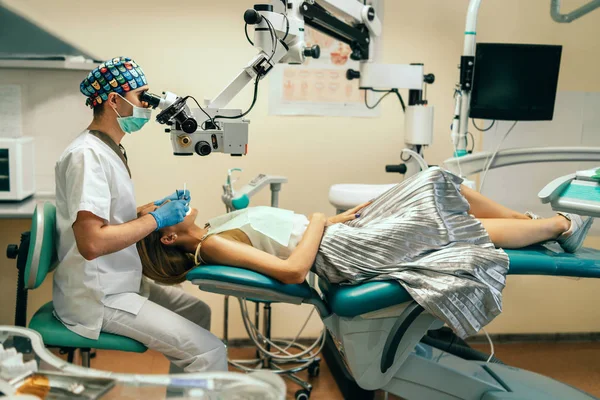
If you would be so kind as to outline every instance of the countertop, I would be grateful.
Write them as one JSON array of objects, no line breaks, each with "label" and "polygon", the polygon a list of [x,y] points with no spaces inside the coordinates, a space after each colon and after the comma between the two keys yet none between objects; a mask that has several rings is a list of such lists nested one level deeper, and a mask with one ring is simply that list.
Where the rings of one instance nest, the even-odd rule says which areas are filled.
[{"label": "countertop", "polygon": [[54,204],[55,202],[55,195],[50,193],[37,193],[32,196],[20,202],[16,202],[0,201],[0,219],[28,219],[32,217],[36,204],[40,202],[49,201]]}]

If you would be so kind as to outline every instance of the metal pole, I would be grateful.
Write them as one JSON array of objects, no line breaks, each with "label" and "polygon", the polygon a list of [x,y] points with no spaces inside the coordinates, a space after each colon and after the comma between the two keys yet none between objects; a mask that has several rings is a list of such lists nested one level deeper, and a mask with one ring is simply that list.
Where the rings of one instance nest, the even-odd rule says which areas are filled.
[{"label": "metal pole", "polygon": [[281,184],[279,183],[272,183],[271,185],[270,183],[271,197],[271,207],[278,208],[279,192],[281,189]]},{"label": "metal pole", "polygon": [[[264,330],[264,334],[267,339],[271,340],[271,307],[270,303],[265,303],[263,309],[264,314],[263,319]],[[270,369],[271,365],[271,357],[266,357],[265,362],[265,367]],[[270,344],[266,343],[265,347],[267,351],[270,351]]]},{"label": "metal pole", "polygon": [[80,349],[81,357],[81,362],[82,366],[86,368],[90,368],[90,349]]},{"label": "metal pole", "polygon": [[260,303],[256,302],[255,305],[255,325],[258,329],[259,328],[260,314]]},{"label": "metal pole", "polygon": [[17,260],[18,278],[17,282],[16,299],[15,326],[26,327],[27,317],[27,310],[28,290],[25,286],[25,272],[30,244],[30,232],[26,232],[21,235],[21,237]]},{"label": "metal pole", "polygon": [[229,305],[229,296],[225,294],[224,299],[224,322],[223,337],[223,341],[227,346],[228,342],[228,325]]}]

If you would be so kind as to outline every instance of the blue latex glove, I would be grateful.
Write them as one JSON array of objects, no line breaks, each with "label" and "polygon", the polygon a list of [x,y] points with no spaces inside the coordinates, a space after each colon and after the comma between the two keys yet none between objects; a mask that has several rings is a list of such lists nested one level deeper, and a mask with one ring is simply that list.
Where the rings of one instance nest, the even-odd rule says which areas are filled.
[{"label": "blue latex glove", "polygon": [[174,200],[168,202],[164,205],[158,208],[154,211],[149,213],[155,218],[157,224],[157,230],[177,224],[183,221],[189,208],[186,200]]},{"label": "blue latex glove", "polygon": [[159,206],[160,206],[168,200],[172,201],[177,200],[185,200],[188,204],[191,200],[190,190],[176,190],[175,192],[168,196],[162,199],[158,200],[154,202],[154,205]]}]

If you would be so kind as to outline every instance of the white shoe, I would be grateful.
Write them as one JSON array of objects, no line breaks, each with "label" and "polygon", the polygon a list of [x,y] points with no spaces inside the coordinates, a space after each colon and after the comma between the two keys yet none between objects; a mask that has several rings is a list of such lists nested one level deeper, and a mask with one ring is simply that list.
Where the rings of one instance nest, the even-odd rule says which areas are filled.
[{"label": "white shoe", "polygon": [[564,251],[570,253],[574,253],[581,248],[589,230],[593,223],[593,218],[589,217],[585,220],[580,215],[559,212],[558,214],[564,217],[572,223],[569,229],[557,238],[557,241]]}]

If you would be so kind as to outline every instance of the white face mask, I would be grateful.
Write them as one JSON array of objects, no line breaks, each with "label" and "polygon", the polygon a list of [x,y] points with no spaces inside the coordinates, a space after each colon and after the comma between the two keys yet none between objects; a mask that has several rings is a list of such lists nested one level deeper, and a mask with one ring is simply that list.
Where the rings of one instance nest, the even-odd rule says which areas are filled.
[{"label": "white face mask", "polygon": [[132,116],[125,117],[121,117],[118,112],[114,109],[118,117],[117,121],[124,133],[130,133],[138,131],[150,120],[152,111],[150,108],[146,108],[138,107],[134,105],[118,93],[119,96],[133,107],[133,112]]}]

